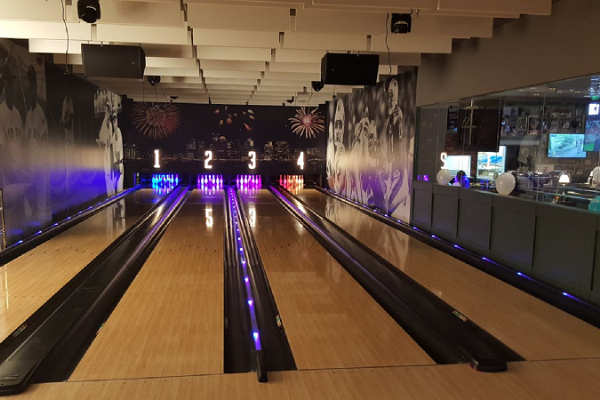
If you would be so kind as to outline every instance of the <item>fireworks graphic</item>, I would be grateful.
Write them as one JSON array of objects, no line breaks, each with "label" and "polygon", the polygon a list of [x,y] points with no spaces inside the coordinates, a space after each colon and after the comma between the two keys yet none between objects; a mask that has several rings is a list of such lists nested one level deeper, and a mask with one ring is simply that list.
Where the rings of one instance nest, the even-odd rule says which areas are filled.
[{"label": "fireworks graphic", "polygon": [[313,138],[318,134],[323,133],[325,129],[325,120],[322,114],[315,108],[311,111],[307,111],[305,107],[302,107],[298,109],[297,108],[295,116],[289,119],[292,124],[291,129],[297,136],[308,138]]},{"label": "fireworks graphic", "polygon": [[131,113],[131,118],[135,128],[145,136],[152,139],[160,139],[165,138],[174,133],[180,122],[178,109],[173,104],[167,103],[135,103]]},{"label": "fireworks graphic", "polygon": [[230,127],[238,129],[241,131],[243,127],[243,129],[248,132],[253,132],[252,122],[257,119],[256,118],[254,111],[251,109],[244,110],[240,113],[231,111],[227,105],[222,108],[218,108],[214,111],[214,115],[219,119],[219,124],[218,122],[220,128]]}]

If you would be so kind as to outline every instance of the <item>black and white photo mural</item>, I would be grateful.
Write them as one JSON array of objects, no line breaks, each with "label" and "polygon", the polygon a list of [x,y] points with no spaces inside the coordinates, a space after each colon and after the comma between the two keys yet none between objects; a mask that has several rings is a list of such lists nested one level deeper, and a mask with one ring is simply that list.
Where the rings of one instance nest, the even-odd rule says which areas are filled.
[{"label": "black and white photo mural", "polygon": [[71,74],[65,73],[64,66],[46,64],[46,59],[39,55],[29,53],[27,49],[9,40],[0,39],[0,188],[3,194],[7,244],[12,244],[69,215],[93,202],[122,190],[123,184],[123,143],[117,121],[117,115],[121,109],[121,98]]},{"label": "black and white photo mural", "polygon": [[417,74],[416,70],[403,73],[371,87],[360,90],[329,103],[328,112],[329,131],[326,169],[328,186],[338,193],[364,204],[376,207],[403,221],[409,221],[410,215],[411,187],[416,119],[416,92]]}]

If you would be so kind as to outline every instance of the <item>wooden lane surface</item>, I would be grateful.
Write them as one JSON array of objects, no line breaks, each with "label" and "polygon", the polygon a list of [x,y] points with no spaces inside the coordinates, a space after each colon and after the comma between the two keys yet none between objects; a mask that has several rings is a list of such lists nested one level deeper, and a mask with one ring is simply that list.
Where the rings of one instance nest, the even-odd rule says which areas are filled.
[{"label": "wooden lane surface", "polygon": [[353,207],[315,190],[304,190],[299,196],[324,215],[428,289],[528,360],[539,360],[600,357],[600,330],[524,292],[419,241],[357,210]]},{"label": "wooden lane surface", "polygon": [[510,363],[508,372],[496,374],[477,373],[461,365],[442,365],[432,366],[301,371],[270,372],[268,383],[257,383],[255,374],[232,374],[140,380],[88,382],[69,382],[35,385],[23,394],[14,397],[20,400],[73,400],[112,399],[116,400],[191,399],[302,400],[326,399],[331,400],[368,399],[389,400],[421,400],[425,399],[448,400],[480,399],[493,400],[528,400],[533,399],[556,400],[572,399],[583,400],[594,400],[600,398],[600,360],[596,359]]},{"label": "wooden lane surface", "polygon": [[159,197],[150,190],[141,189],[114,204],[109,206],[82,222],[26,253],[0,268],[0,340],[4,340],[42,305],[96,257],[122,233],[136,222],[153,204]]},{"label": "wooden lane surface", "polygon": [[358,284],[287,210],[281,206],[273,195],[266,191],[262,191],[253,197],[244,197],[245,206],[268,278],[283,322],[298,369],[313,369],[434,364],[430,358],[406,333]]},{"label": "wooden lane surface", "polygon": [[224,313],[223,292],[223,196],[221,192],[210,198],[201,197],[199,191],[194,191],[186,203],[169,225],[164,235],[99,333],[70,378],[71,381],[85,380],[138,378],[223,373],[223,317]]}]

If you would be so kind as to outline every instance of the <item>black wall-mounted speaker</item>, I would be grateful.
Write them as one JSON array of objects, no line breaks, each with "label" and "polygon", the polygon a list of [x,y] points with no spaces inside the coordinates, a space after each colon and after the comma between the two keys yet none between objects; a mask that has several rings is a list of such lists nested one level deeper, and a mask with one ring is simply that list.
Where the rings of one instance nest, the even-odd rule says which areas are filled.
[{"label": "black wall-mounted speaker", "polygon": [[375,54],[343,54],[327,53],[323,58],[321,64],[321,76],[324,84],[347,85],[375,85],[377,81],[378,70],[379,66],[379,55]]},{"label": "black wall-mounted speaker", "polygon": [[82,44],[82,57],[85,77],[123,78],[143,79],[146,63],[145,54],[142,48],[138,46],[98,45]]}]

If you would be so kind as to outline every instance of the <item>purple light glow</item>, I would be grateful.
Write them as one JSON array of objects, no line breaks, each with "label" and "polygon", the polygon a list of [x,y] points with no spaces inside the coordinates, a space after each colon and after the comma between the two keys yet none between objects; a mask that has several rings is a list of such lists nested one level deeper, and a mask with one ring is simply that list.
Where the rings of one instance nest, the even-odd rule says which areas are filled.
[{"label": "purple light glow", "polygon": [[241,252],[243,252],[243,248],[240,247],[239,250]]},{"label": "purple light glow", "polygon": [[245,280],[244,281],[247,283],[249,282],[249,278],[247,277],[243,279]]},{"label": "purple light glow", "polygon": [[248,305],[251,306],[253,305],[253,300],[248,300]]},{"label": "purple light glow", "polygon": [[437,239],[437,236],[432,234],[431,236],[432,238]]},{"label": "purple light glow", "polygon": [[23,240],[21,240],[16,243],[18,246],[18,244],[22,244],[23,242]]}]

